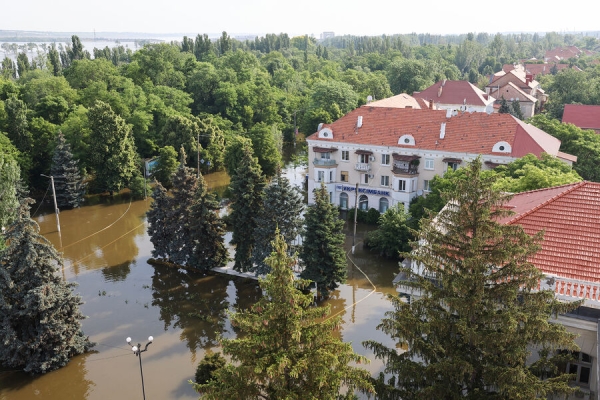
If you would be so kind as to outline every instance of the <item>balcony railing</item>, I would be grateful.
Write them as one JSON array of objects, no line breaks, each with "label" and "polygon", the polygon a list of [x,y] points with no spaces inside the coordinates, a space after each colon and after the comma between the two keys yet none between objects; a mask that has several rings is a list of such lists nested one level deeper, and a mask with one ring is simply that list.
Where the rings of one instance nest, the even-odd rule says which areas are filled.
[{"label": "balcony railing", "polygon": [[337,161],[334,159],[324,159],[316,158],[313,160],[313,164],[317,166],[333,166],[337,165]]},{"label": "balcony railing", "polygon": [[398,167],[394,166],[392,169],[392,173],[396,174],[409,175],[414,175],[418,174],[418,169],[416,168],[406,168]]},{"label": "balcony railing", "polygon": [[546,276],[541,280],[539,288],[545,290],[549,290],[553,291],[558,299],[572,301],[583,299],[585,306],[596,308],[600,308],[600,283],[580,281],[571,279],[553,276],[553,277]]},{"label": "balcony railing", "polygon": [[357,163],[355,166],[355,170],[360,171],[366,172],[371,170],[371,165],[368,163]]}]

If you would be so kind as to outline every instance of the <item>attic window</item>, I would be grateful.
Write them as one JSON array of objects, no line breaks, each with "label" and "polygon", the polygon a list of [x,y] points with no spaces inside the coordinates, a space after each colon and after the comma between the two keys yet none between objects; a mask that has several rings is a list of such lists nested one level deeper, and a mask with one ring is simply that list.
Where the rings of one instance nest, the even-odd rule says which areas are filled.
[{"label": "attic window", "polygon": [[319,130],[319,138],[333,139],[333,133],[331,129],[329,128],[321,128],[323,129]]},{"label": "attic window", "polygon": [[493,147],[492,152],[511,153],[512,150],[511,145],[504,141],[500,141],[502,142],[497,142]]},{"label": "attic window", "polygon": [[410,145],[414,146],[415,144],[415,140],[413,136],[408,134],[400,137],[398,141],[398,144],[403,145]]}]

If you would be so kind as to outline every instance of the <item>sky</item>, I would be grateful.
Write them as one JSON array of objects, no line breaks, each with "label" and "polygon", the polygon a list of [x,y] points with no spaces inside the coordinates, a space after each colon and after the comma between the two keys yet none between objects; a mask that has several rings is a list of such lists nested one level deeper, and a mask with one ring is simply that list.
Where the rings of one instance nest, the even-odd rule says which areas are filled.
[{"label": "sky", "polygon": [[195,34],[199,33],[216,34],[226,30],[230,36],[243,35],[263,35],[267,33],[287,33],[291,36],[311,34],[318,38],[322,32],[333,32],[337,35],[349,34],[374,36],[383,34],[412,33],[455,34],[473,32],[555,32],[600,30],[598,16],[599,0],[580,0],[572,2],[549,1],[535,4],[530,2],[492,2],[433,0],[403,0],[371,2],[354,0],[314,0],[292,1],[258,0],[172,0],[161,2],[150,0],[105,0],[98,2],[83,2],[79,0],[28,0],[26,10],[19,1],[5,1],[0,16],[0,30],[67,32],[132,32],[166,34],[173,33]]}]

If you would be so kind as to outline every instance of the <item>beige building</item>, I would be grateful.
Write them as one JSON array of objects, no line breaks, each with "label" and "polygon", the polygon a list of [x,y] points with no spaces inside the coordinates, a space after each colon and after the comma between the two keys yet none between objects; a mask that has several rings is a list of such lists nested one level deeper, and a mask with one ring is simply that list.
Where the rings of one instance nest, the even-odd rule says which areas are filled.
[{"label": "beige building", "polygon": [[343,209],[353,208],[356,202],[358,207],[365,210],[373,208],[383,212],[395,204],[402,203],[406,208],[414,197],[425,194],[430,190],[430,183],[434,176],[444,174],[448,168],[455,169],[480,155],[488,169],[531,153],[540,156],[544,151],[570,164],[577,158],[559,151],[560,141],[537,128],[521,121],[508,114],[460,113],[444,110],[380,107],[371,107],[367,105],[354,110],[331,124],[322,124],[316,132],[307,138],[309,163],[308,176],[309,204],[313,204],[313,190],[322,183],[326,186],[331,202]]}]

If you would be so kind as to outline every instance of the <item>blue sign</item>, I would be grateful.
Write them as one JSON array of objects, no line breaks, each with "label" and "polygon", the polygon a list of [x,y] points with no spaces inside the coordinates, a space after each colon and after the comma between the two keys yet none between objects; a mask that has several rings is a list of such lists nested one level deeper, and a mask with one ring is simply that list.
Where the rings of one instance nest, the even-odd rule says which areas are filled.
[{"label": "blue sign", "polygon": [[[358,189],[358,193],[369,194],[373,195],[386,196],[390,196],[390,192],[385,190],[374,189],[368,188],[363,188],[359,187]],[[354,192],[356,188],[354,186],[336,185],[336,190],[339,191],[345,191]]]}]

